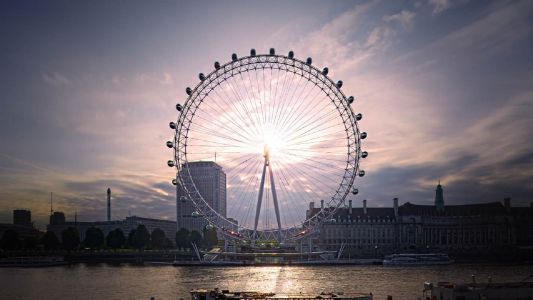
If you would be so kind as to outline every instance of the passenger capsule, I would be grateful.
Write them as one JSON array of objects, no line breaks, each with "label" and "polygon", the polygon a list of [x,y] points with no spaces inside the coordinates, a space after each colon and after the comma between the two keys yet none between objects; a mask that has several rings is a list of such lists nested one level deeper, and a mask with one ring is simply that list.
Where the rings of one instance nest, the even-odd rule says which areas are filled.
[{"label": "passenger capsule", "polygon": [[169,141],[167,141],[166,144],[168,148],[173,148],[174,144],[173,146],[173,142]]},{"label": "passenger capsule", "polygon": [[[352,96],[351,96],[349,98],[348,96],[348,101],[351,105],[354,101],[354,97]],[[341,81],[341,85],[342,87],[342,83]]]},{"label": "passenger capsule", "polygon": [[199,79],[202,81],[206,80],[205,79],[205,75],[203,73],[199,73]]},{"label": "passenger capsule", "polygon": [[356,188],[352,189],[352,193],[353,195],[357,195],[359,191],[357,190],[359,189]]},{"label": "passenger capsule", "polygon": [[362,139],[365,139],[367,137],[367,133],[366,132],[362,132],[360,135],[361,140]]},{"label": "passenger capsule", "polygon": [[292,59],[293,57],[294,59],[294,52],[293,51],[289,51],[288,56],[288,57]]},{"label": "passenger capsule", "polygon": [[252,56],[256,56],[256,50],[255,49],[251,49],[250,51],[250,55]]},{"label": "passenger capsule", "polygon": [[357,121],[360,121],[362,119],[362,115],[363,114],[359,113],[355,116]]},{"label": "passenger capsule", "polygon": [[170,122],[169,125],[170,128],[175,130],[176,128],[176,123],[172,122]]},{"label": "passenger capsule", "polygon": [[323,67],[322,73],[323,75],[327,75],[329,71],[329,70],[326,66],[324,69]]},{"label": "passenger capsule", "polygon": [[193,211],[191,215],[192,217],[196,217],[200,216],[200,213],[197,211]]},{"label": "passenger capsule", "polygon": [[274,48],[270,48],[269,53],[271,55],[275,55],[275,49]]},{"label": "passenger capsule", "polygon": [[220,69],[220,64],[217,60],[214,64],[214,66],[216,70]]},{"label": "passenger capsule", "polygon": [[363,177],[365,175],[365,171],[364,170],[360,170],[358,173],[359,178],[360,177]]},{"label": "passenger capsule", "polygon": [[306,61],[307,66],[308,65],[311,65],[312,63],[312,58],[310,57],[308,57]]},{"label": "passenger capsule", "polygon": [[168,160],[167,163],[168,166],[170,167],[174,167],[174,161],[172,160]]},{"label": "passenger capsule", "polygon": [[361,154],[362,159],[363,158],[366,158],[368,156],[368,152],[367,151],[363,151]]},{"label": "passenger capsule", "polygon": [[178,111],[182,111],[183,107],[182,105],[178,103],[177,105],[176,103],[176,108]]},{"label": "passenger capsule", "polygon": [[183,202],[185,202],[189,199],[185,196],[180,196],[180,200]]},{"label": "passenger capsule", "polygon": [[186,88],[186,93],[189,95],[193,94],[192,93],[192,89],[189,87]]},{"label": "passenger capsule", "polygon": [[343,83],[340,79],[336,84],[337,88],[341,88],[343,84]]},{"label": "passenger capsule", "polygon": [[172,183],[173,185],[177,185],[177,180],[176,179],[172,179]]},{"label": "passenger capsule", "polygon": [[231,57],[232,59],[232,61],[237,61],[238,59],[238,58],[237,54],[233,53]]}]

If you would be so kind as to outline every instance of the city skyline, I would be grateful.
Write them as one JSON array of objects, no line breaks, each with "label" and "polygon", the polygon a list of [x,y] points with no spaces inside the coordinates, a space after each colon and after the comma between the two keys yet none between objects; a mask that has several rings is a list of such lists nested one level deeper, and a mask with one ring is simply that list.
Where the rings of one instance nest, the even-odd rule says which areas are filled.
[{"label": "city skyline", "polygon": [[360,192],[355,201],[367,199],[370,206],[387,206],[393,197],[399,197],[401,202],[433,203],[435,183],[440,179],[446,188],[447,203],[475,203],[497,201],[510,196],[516,205],[530,205],[533,188],[533,143],[527,129],[532,127],[533,69],[528,54],[532,49],[531,3],[526,1],[489,3],[462,1],[442,1],[385,3],[372,1],[305,5],[295,2],[286,3],[282,9],[270,4],[233,2],[224,5],[204,2],[196,6],[185,3],[150,5],[151,10],[138,3],[127,6],[116,3],[96,3],[73,6],[60,2],[49,5],[1,4],[6,6],[1,30],[5,46],[0,49],[2,65],[0,87],[3,92],[0,131],[0,222],[10,222],[12,209],[29,208],[41,228],[49,214],[49,192],[54,192],[55,207],[69,215],[77,211],[82,220],[105,220],[106,187],[113,189],[113,217],[122,218],[130,214],[175,220],[175,188],[170,182],[173,175],[165,164],[172,156],[163,143],[172,136],[167,123],[176,120],[177,113],[172,107],[186,98],[185,87],[196,85],[198,72],[210,73],[213,61],[229,62],[231,54],[247,55],[252,47],[266,54],[271,46],[282,55],[293,49],[298,57],[312,57],[315,65],[330,68],[331,77],[344,82],[343,90],[357,98],[357,107],[365,116],[360,126],[370,133],[363,146],[371,155],[362,163],[368,175],[355,182]]}]

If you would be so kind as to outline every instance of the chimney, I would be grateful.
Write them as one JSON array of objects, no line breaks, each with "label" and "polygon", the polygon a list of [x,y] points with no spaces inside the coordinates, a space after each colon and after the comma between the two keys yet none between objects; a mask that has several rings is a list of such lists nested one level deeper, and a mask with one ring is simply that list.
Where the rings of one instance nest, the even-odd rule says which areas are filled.
[{"label": "chimney", "polygon": [[321,200],[321,209],[324,209],[324,200]]},{"label": "chimney", "polygon": [[353,211],[352,208],[352,200],[349,200],[349,213],[351,216]]},{"label": "chimney", "polygon": [[394,198],[393,200],[394,214],[395,218],[398,218],[399,214],[398,205],[398,198]]},{"label": "chimney", "polygon": [[111,221],[111,190],[109,187],[107,190],[107,221]]},{"label": "chimney", "polygon": [[504,206],[507,211],[509,211],[511,207],[511,199],[507,197],[508,198],[504,198]]},{"label": "chimney", "polygon": [[314,210],[314,202],[310,202],[309,205],[309,210],[312,211]]},{"label": "chimney", "polygon": [[363,200],[363,212],[365,216],[367,213],[367,200],[365,200],[367,199]]}]

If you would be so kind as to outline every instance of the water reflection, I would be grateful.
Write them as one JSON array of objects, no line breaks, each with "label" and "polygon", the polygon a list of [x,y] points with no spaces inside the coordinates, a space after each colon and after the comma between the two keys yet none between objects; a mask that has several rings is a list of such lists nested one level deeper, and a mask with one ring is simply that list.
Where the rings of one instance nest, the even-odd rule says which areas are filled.
[{"label": "water reflection", "polygon": [[209,267],[135,266],[130,265],[112,266],[104,264],[92,265],[79,265],[38,269],[0,269],[0,280],[2,287],[0,298],[11,299],[134,299],[148,299],[152,297],[159,299],[189,299],[189,291],[194,288],[227,288],[233,290],[245,290],[268,291],[279,293],[318,293],[322,291],[343,291],[347,293],[364,292],[373,292],[376,299],[385,299],[387,295],[393,295],[395,299],[415,299],[421,295],[423,281],[468,281],[471,274],[476,274],[479,281],[486,281],[489,276],[495,281],[520,281],[533,273],[533,266],[518,265],[514,266],[502,265],[458,265],[408,268],[372,266],[325,266],[303,267],[231,267],[213,268]]}]

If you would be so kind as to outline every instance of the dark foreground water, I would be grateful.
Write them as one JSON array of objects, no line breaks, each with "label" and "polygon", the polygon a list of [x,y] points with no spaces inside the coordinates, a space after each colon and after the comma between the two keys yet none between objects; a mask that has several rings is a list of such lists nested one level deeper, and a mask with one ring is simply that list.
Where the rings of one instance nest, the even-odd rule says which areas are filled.
[{"label": "dark foreground water", "polygon": [[386,295],[393,295],[395,299],[416,299],[420,296],[424,281],[469,281],[472,274],[477,274],[477,281],[486,281],[490,275],[494,282],[502,281],[520,281],[533,273],[533,265],[474,265],[458,264],[447,266],[415,267],[352,266],[274,267],[194,267],[111,265],[103,264],[93,265],[77,264],[79,265],[34,269],[12,268],[0,268],[0,299],[148,299],[153,296],[157,299],[190,299],[189,290],[200,287],[211,288],[216,287],[241,290],[255,290],[279,292],[308,292],[315,293],[323,291],[372,292],[376,299],[386,299]]}]

